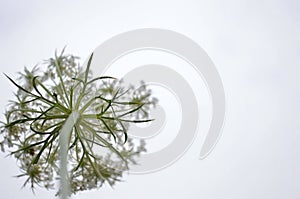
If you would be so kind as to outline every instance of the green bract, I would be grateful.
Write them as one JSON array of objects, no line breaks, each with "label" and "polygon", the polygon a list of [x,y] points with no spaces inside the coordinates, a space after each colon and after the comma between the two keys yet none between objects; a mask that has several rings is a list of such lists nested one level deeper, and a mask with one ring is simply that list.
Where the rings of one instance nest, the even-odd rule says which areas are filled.
[{"label": "green bract", "polygon": [[101,187],[106,182],[113,186],[121,178],[124,171],[128,170],[128,162],[136,163],[136,157],[146,149],[144,141],[136,142],[127,136],[127,131],[130,123],[147,122],[151,121],[148,117],[149,108],[156,103],[156,99],[152,98],[150,90],[142,83],[139,88],[130,87],[125,89],[119,80],[105,76],[92,79],[90,68],[93,54],[91,55],[85,70],[77,63],[77,57],[62,53],[47,61],[42,65],[36,66],[30,71],[26,68],[16,81],[6,76],[18,89],[15,95],[16,99],[10,103],[5,114],[6,121],[2,125],[1,134],[2,139],[0,143],[2,151],[9,148],[11,153],[16,159],[22,173],[18,177],[27,176],[24,186],[29,183],[33,189],[37,185],[50,189],[54,187],[55,180],[59,175],[59,135],[69,115],[75,111],[79,113],[79,118],[72,129],[69,139],[68,158],[68,167],[70,184],[72,193]]}]

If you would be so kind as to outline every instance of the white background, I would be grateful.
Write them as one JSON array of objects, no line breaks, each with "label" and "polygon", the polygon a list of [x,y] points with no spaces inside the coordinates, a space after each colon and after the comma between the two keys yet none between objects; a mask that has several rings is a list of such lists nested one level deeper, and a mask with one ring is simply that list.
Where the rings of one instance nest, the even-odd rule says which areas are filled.
[{"label": "white background", "polygon": [[[300,3],[296,0],[229,0],[225,1],[219,0],[206,1],[194,0],[159,0],[63,1],[32,1],[0,0],[0,63],[1,71],[13,76],[18,71],[22,70],[24,65],[30,67],[54,54],[55,49],[61,50],[67,44],[67,52],[73,53],[85,59],[99,44],[115,35],[137,28],[160,28],[169,29],[184,34],[199,44],[208,54],[216,65],[224,84],[227,100],[226,122],[222,136],[213,152],[204,160],[197,160],[203,137],[199,136],[184,157],[168,168],[159,172],[145,175],[130,175],[112,189],[108,185],[98,190],[79,194],[72,198],[139,199],[165,198],[214,199],[296,199],[300,198],[300,124],[299,120],[300,108],[299,56],[300,52]],[[19,173],[13,158],[4,158],[5,154],[1,154],[0,165],[0,197],[4,199],[31,198],[54,198],[55,191],[49,192],[37,189],[35,197],[29,188],[20,189],[24,180],[11,177]],[[0,78],[1,89],[0,102],[3,113],[14,88],[3,75]]]}]

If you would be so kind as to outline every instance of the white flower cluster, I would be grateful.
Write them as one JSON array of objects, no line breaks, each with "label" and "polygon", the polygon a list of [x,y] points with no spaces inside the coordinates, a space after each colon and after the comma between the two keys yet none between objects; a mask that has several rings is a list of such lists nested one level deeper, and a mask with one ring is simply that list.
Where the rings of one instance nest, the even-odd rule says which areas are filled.
[{"label": "white flower cluster", "polygon": [[79,112],[80,116],[71,133],[69,144],[68,158],[69,166],[69,177],[72,193],[101,187],[106,182],[113,185],[120,180],[124,171],[128,170],[128,162],[136,163],[136,159],[145,149],[145,144],[142,140],[139,145],[127,136],[127,131],[130,123],[149,122],[149,111],[155,104],[157,100],[151,96],[151,92],[143,82],[139,88],[125,88],[120,81],[112,77],[99,77],[92,79],[92,74],[89,68],[92,60],[92,56],[85,71],[77,61],[77,57],[69,55],[62,53],[35,67],[31,71],[26,68],[16,81],[8,78],[18,89],[16,93],[16,98],[10,102],[5,114],[6,119],[1,127],[1,150],[10,149],[10,154],[18,160],[17,162],[22,172],[18,177],[27,176],[24,185],[30,184],[32,188],[39,184],[47,189],[54,188],[55,181],[59,176],[59,159],[58,155],[59,145],[58,138],[65,121],[74,109]]}]

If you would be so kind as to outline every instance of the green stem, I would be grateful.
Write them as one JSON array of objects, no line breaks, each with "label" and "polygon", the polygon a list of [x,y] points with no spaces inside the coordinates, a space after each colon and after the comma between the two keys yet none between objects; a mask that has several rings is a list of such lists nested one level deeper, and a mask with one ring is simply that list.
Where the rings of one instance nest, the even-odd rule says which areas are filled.
[{"label": "green stem", "polygon": [[77,122],[80,116],[79,112],[77,111],[73,111],[69,116],[66,121],[61,130],[59,140],[60,138],[60,148],[59,152],[60,158],[60,168],[61,188],[61,199],[67,199],[70,194],[70,182],[69,182],[67,165],[68,161],[67,159],[68,155],[69,141],[71,133],[73,128]]}]

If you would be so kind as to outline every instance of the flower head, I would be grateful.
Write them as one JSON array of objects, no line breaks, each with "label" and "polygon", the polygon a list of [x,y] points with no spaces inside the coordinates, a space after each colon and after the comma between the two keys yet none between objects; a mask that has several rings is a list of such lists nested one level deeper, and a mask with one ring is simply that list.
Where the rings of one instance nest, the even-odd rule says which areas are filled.
[{"label": "flower head", "polygon": [[1,130],[2,140],[0,144],[2,151],[10,147],[11,153],[17,160],[22,173],[18,177],[27,176],[24,186],[30,183],[32,188],[39,185],[48,189],[53,187],[55,183],[55,177],[59,177],[59,159],[58,155],[59,145],[59,136],[67,119],[72,112],[77,111],[79,116],[69,138],[68,157],[71,189],[72,193],[101,187],[106,182],[113,186],[122,176],[123,172],[128,169],[128,162],[135,163],[138,155],[146,149],[143,140],[138,145],[128,136],[127,132],[130,123],[149,122],[149,109],[156,103],[156,99],[151,97],[151,92],[143,82],[139,88],[125,88],[120,81],[115,78],[106,76],[93,78],[90,69],[93,54],[91,55],[85,70],[79,65],[77,56],[67,55],[63,52],[48,60],[42,65],[35,66],[31,71],[25,68],[23,73],[19,73],[19,77],[17,81],[7,77],[18,89],[15,95],[15,100],[11,101],[5,114],[6,121],[4,121]]}]

